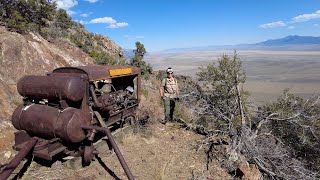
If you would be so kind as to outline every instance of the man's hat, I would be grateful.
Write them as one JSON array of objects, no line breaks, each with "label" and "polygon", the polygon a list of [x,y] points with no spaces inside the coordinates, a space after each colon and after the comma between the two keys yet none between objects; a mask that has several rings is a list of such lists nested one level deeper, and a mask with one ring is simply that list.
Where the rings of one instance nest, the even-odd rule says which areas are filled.
[{"label": "man's hat", "polygon": [[170,67],[165,71],[168,73],[173,73],[173,69]]}]

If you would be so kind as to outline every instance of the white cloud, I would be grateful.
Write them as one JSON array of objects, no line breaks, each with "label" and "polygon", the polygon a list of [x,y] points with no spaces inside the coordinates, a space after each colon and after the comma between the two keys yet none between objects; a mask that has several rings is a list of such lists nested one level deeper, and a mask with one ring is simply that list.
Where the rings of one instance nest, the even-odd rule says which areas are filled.
[{"label": "white cloud", "polygon": [[70,9],[78,4],[77,0],[53,0],[54,3],[55,1],[57,5],[57,9],[58,8],[66,10],[69,15],[71,15],[75,14],[75,12],[71,10]]},{"label": "white cloud", "polygon": [[102,18],[97,18],[93,19],[90,21],[89,22],[81,21],[83,25],[84,24],[105,24],[109,25],[106,27],[109,28],[113,29],[118,28],[125,27],[129,25],[127,22],[118,22],[114,19],[111,17],[100,17]]},{"label": "white cloud", "polygon": [[76,12],[71,10],[68,10],[66,11],[68,15],[72,16],[72,15],[76,14]]},{"label": "white cloud", "polygon": [[[320,19],[320,10],[319,10],[312,13],[299,15],[292,18],[291,17],[291,21],[283,22],[285,21],[280,21],[264,24],[258,26],[261,28],[269,28],[282,27],[286,26],[290,24],[293,24],[303,22],[309,21],[315,19]],[[288,29],[295,29],[295,27],[293,26],[288,26]],[[314,26],[318,26],[318,24],[314,24]]]},{"label": "white cloud", "polygon": [[112,29],[124,27],[128,26],[128,23],[124,22],[120,22],[118,23],[114,23],[109,25],[107,28],[111,28]]},{"label": "white cloud", "polygon": [[265,24],[260,25],[259,27],[262,28],[266,29],[269,28],[282,27],[287,26],[286,23],[285,23],[282,21],[276,21],[278,22],[273,22]]},{"label": "white cloud", "polygon": [[315,12],[310,14],[305,14],[299,15],[295,17],[292,18],[292,22],[294,23],[299,22],[303,22],[308,21],[313,19],[317,19],[320,18],[320,10],[319,10]]},{"label": "white cloud", "polygon": [[77,5],[78,4],[77,0],[54,0],[52,1],[56,2],[58,8],[65,9],[63,10],[68,10],[73,7]]},{"label": "white cloud", "polygon": [[128,40],[134,40],[142,39],[146,38],[142,35],[129,35],[125,34],[127,35],[122,36]]},{"label": "white cloud", "polygon": [[89,14],[85,13],[80,14],[81,17],[89,17]]},{"label": "white cloud", "polygon": [[87,24],[88,23],[82,20],[80,20],[79,23],[85,25],[83,24]]},{"label": "white cloud", "polygon": [[95,3],[99,1],[97,0],[84,0],[91,3]]},{"label": "white cloud", "polygon": [[118,22],[111,17],[103,17],[101,18],[92,19],[88,24],[114,24]]}]

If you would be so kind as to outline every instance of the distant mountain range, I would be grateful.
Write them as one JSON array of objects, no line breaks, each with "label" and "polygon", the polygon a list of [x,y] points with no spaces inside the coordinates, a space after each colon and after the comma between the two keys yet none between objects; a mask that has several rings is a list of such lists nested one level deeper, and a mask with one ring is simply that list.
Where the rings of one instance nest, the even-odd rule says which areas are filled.
[{"label": "distant mountain range", "polygon": [[292,35],[294,36],[289,36],[279,39],[268,40],[266,41],[255,44],[255,45],[272,46],[276,46],[293,45],[320,45],[320,37],[306,36],[302,36]]},{"label": "distant mountain range", "polygon": [[196,51],[217,50],[227,50],[231,49],[244,50],[292,50],[292,51],[296,50],[305,51],[320,50],[320,37],[306,36],[302,36],[293,35],[278,39],[273,39],[253,44],[247,44],[229,45],[225,45],[221,46],[217,45],[213,46],[195,47],[189,48],[176,48],[168,49],[161,52],[170,53],[181,52],[192,51]]}]

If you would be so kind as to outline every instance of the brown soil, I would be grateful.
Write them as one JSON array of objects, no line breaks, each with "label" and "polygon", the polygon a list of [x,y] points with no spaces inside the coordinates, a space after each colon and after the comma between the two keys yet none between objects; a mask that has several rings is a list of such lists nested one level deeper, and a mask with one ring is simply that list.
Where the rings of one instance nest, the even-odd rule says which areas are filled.
[{"label": "brown soil", "polygon": [[13,145],[12,142],[14,142],[14,132],[16,131],[11,128],[10,127],[3,129],[0,130],[7,133],[0,134],[0,151],[10,150],[11,149],[11,145]]},{"label": "brown soil", "polygon": [[[218,162],[212,162],[208,170],[206,170],[206,163],[205,149],[197,147],[198,142],[203,140],[203,136],[194,133],[180,128],[177,124],[171,124],[164,125],[155,123],[142,132],[138,133],[134,133],[130,130],[122,132],[116,133],[116,140],[135,178],[143,180],[158,179],[205,179],[209,178],[220,179],[231,179],[225,170],[221,168]],[[127,179],[123,170],[115,154],[109,151],[105,145],[99,148],[100,164],[98,160],[91,163],[91,165],[77,170],[66,168],[66,163],[62,164],[59,162],[55,163],[51,168],[47,167],[41,166],[34,162],[25,174],[22,179],[67,179],[71,180],[76,179]]]},{"label": "brown soil", "polygon": [[14,151],[12,150],[12,146],[14,142],[14,133],[15,131],[13,127],[8,123],[3,123],[1,124],[0,125],[0,167],[9,162],[10,159],[12,159],[14,155]]},{"label": "brown soil", "polygon": [[[139,126],[134,129],[129,127],[115,134],[116,141],[136,180],[194,179],[231,179],[230,175],[221,166],[218,160],[214,160],[209,166],[208,171],[206,165],[206,155],[207,145],[199,146],[205,137],[190,131],[185,130],[175,123],[169,123],[166,125],[159,124],[158,120],[163,117],[163,110],[160,101],[158,86],[158,80],[152,77],[147,81],[143,80],[142,84],[143,90],[143,95],[140,104],[138,114],[139,117],[149,116],[148,126]],[[60,161],[55,162],[51,167],[41,165],[33,161],[30,166],[21,178],[26,180],[33,179],[65,179],[69,180],[80,179],[127,179],[123,170],[115,154],[107,146],[105,141],[101,141],[98,148],[100,158],[91,163],[91,165],[86,167],[81,167],[81,162],[80,158],[61,163]],[[2,134],[9,134],[3,142],[11,148],[5,141],[10,142],[14,141],[8,137],[13,137],[13,130]],[[215,157],[224,157],[225,152],[221,150],[221,154],[215,154]],[[16,171],[11,177],[15,176],[20,171]]]}]

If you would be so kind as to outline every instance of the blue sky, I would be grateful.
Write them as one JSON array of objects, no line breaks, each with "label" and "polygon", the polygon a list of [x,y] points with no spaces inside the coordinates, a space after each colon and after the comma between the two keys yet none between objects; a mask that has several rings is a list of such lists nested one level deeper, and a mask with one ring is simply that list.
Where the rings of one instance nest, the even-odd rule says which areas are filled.
[{"label": "blue sky", "polygon": [[269,39],[280,38],[289,35],[297,35],[320,36],[320,0],[55,0],[60,8],[66,9],[73,19],[83,23],[85,27],[88,31],[105,35],[109,37],[125,49],[133,48],[136,41],[141,41],[149,52],[173,48],[195,47],[199,46],[218,45],[228,45],[246,43],[253,43]]}]

